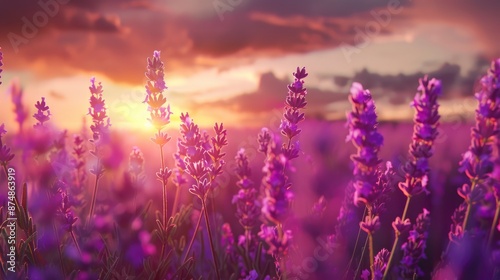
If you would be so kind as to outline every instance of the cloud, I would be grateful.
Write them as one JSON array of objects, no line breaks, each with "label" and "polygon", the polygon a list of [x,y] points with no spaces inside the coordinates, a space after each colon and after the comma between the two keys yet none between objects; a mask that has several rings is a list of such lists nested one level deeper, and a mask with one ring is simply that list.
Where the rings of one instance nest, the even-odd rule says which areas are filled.
[{"label": "cloud", "polygon": [[[206,108],[223,108],[234,112],[249,113],[263,113],[275,109],[282,109],[284,106],[284,101],[287,95],[287,85],[291,82],[287,80],[278,79],[273,73],[269,72],[261,75],[258,87],[255,91],[239,95],[228,99],[205,103],[201,104],[197,104],[197,107]],[[307,96],[307,109],[311,112],[323,110],[325,105],[337,101],[346,99],[346,94],[342,94],[331,91],[326,91],[315,88],[307,87],[307,82],[306,80]]]},{"label": "cloud", "polygon": [[356,72],[354,76],[350,77],[342,76],[334,76],[332,79],[338,87],[345,88],[349,86],[353,82],[361,82],[365,88],[370,89],[374,96],[381,96],[388,97],[393,104],[402,104],[406,103],[408,99],[413,98],[417,88],[419,79],[426,75],[430,78],[435,78],[441,80],[443,87],[443,98],[466,97],[472,95],[481,76],[485,74],[490,62],[483,57],[477,57],[475,66],[466,75],[461,75],[461,66],[446,62],[435,70],[427,73],[422,72],[418,72],[407,74],[400,73],[396,75],[385,75],[372,72],[366,69]]},{"label": "cloud", "polygon": [[[189,74],[210,67],[228,69],[253,62],[258,59],[335,48],[344,43],[357,44],[357,30],[365,28],[366,24],[375,20],[371,12],[385,10],[390,0],[326,1],[322,0],[275,2],[264,0],[233,2],[239,3],[226,12],[222,22],[213,6],[213,1],[186,0],[181,3],[175,0],[160,2],[144,0],[73,0],[60,8],[60,12],[48,21],[48,25],[40,29],[38,35],[19,47],[19,56],[10,48],[11,42],[6,38],[9,32],[20,33],[23,25],[22,17],[30,19],[40,8],[38,1],[22,0],[12,1],[0,0],[0,43],[3,47],[8,70],[29,69],[40,75],[55,76],[84,71],[105,75],[118,82],[132,84],[142,83],[144,79],[145,58],[156,49],[161,50],[166,59],[167,71],[174,71],[180,75]],[[392,15],[390,24],[381,27],[379,34],[393,34],[409,29],[422,22],[436,22],[460,26],[474,34],[483,44],[488,56],[497,53],[500,37],[494,35],[499,22],[494,12],[499,4],[468,4],[467,0],[447,1],[400,1],[405,8],[401,13]]]}]

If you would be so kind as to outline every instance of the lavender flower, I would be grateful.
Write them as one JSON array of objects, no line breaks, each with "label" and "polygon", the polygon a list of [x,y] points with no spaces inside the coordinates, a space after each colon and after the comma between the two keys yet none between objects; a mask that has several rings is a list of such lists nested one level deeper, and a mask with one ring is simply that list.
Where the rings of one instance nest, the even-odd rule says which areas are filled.
[{"label": "lavender flower", "polygon": [[378,157],[378,153],[383,143],[383,137],[377,130],[377,116],[375,112],[375,105],[369,90],[364,90],[361,84],[357,83],[353,83],[349,99],[352,104],[352,111],[347,114],[347,124],[349,131],[346,141],[351,140],[357,149],[357,154],[350,156],[354,163],[354,174],[355,178],[354,185],[355,189],[354,200],[354,204],[365,203],[369,209],[371,208],[378,195],[374,192],[374,188],[377,183],[377,169],[381,161]]},{"label": "lavender flower", "polygon": [[287,256],[289,247],[293,238],[291,230],[284,231],[280,234],[283,236],[280,236],[279,230],[276,226],[271,226],[261,225],[261,229],[258,234],[261,239],[265,241],[269,245],[270,245],[267,251],[268,254],[275,257],[276,259],[281,258],[278,256]]},{"label": "lavender flower", "polygon": [[288,160],[298,157],[300,149],[298,143],[298,142],[292,144],[292,139],[302,131],[298,127],[299,122],[303,121],[305,117],[304,113],[300,112],[301,109],[304,109],[307,104],[305,97],[307,94],[306,88],[302,87],[304,83],[303,79],[308,76],[308,74],[304,66],[301,70],[298,66],[297,71],[292,74],[295,78],[294,82],[288,86],[288,95],[285,102],[285,112],[283,115],[284,118],[281,123],[280,128],[281,132],[288,140],[288,144],[282,146],[282,152]]},{"label": "lavender flower", "polygon": [[263,180],[263,184],[265,192],[265,196],[263,200],[262,213],[268,221],[276,225],[282,224],[288,216],[289,210],[289,205],[293,198],[293,193],[290,189],[291,184],[287,182],[287,176],[283,174],[287,160],[285,156],[280,154],[269,153],[263,170],[266,174]]},{"label": "lavender flower", "polygon": [[74,176],[74,184],[78,190],[85,186],[87,174],[85,170],[86,162],[85,154],[87,152],[85,147],[83,138],[78,135],[74,135],[73,140],[73,165],[75,169]]},{"label": "lavender flower", "polygon": [[144,163],[144,159],[143,154],[141,151],[138,147],[134,146],[132,149],[132,151],[129,156],[129,171],[135,180],[139,179],[141,174],[143,171]]},{"label": "lavender flower", "polygon": [[0,164],[5,167],[6,167],[9,162],[14,158],[14,154],[12,152],[11,154],[11,149],[2,143],[2,138],[6,133],[5,127],[3,123],[0,126]]},{"label": "lavender flower", "polygon": [[[251,171],[249,167],[249,162],[244,149],[240,149],[235,159],[237,163],[236,173],[239,179],[237,185],[240,189],[237,194],[233,198],[232,203],[236,204],[237,210],[236,215],[240,223],[246,232],[251,230],[257,222],[261,212],[259,200],[257,200],[258,192],[253,183],[249,178]],[[251,237],[246,235],[247,239]]]},{"label": "lavender flower", "polygon": [[400,274],[403,279],[409,279],[414,277],[415,274],[418,277],[423,277],[424,275],[423,271],[418,266],[419,261],[426,258],[425,254],[426,244],[430,222],[430,213],[427,209],[423,209],[423,213],[419,214],[414,225],[413,230],[410,231],[407,242],[402,245],[401,248],[403,252],[403,257],[400,263]]},{"label": "lavender flower", "polygon": [[454,242],[458,243],[462,237],[463,235],[463,225],[465,216],[467,209],[468,205],[464,200],[455,210],[452,216],[451,217],[452,223],[450,227],[450,231],[448,235],[450,242]]},{"label": "lavender flower", "polygon": [[20,84],[18,80],[14,80],[9,87],[7,91],[11,96],[11,100],[14,106],[14,112],[16,116],[16,122],[18,123],[20,132],[22,132],[23,128],[23,125],[25,121],[28,116],[28,111],[24,106],[22,101],[23,95],[23,91]]},{"label": "lavender flower", "polygon": [[90,102],[90,105],[88,113],[92,118],[93,123],[90,127],[93,133],[93,138],[92,142],[104,141],[108,139],[109,133],[109,127],[111,126],[109,116],[108,118],[105,105],[105,101],[103,98],[103,91],[100,81],[96,87],[95,80],[95,76],[90,79],[91,85],[89,88],[91,95],[89,102]]},{"label": "lavender flower", "polygon": [[270,134],[268,129],[266,128],[262,128],[260,134],[259,132],[258,139],[259,147],[258,151],[262,153],[267,154],[268,150],[268,148],[272,139],[271,138],[271,134]]},{"label": "lavender flower", "polygon": [[229,223],[225,223],[222,225],[221,236],[221,244],[222,248],[224,248],[226,254],[230,255],[233,254],[234,237]]},{"label": "lavender flower", "polygon": [[50,120],[50,115],[51,115],[49,107],[46,105],[44,96],[43,98],[42,96],[41,101],[36,102],[35,106],[38,111],[32,116],[38,121],[34,126],[35,128],[39,126],[44,126],[44,122]]},{"label": "lavender flower", "polygon": [[374,261],[374,273],[373,277],[370,277],[370,273],[371,274],[369,270],[364,270],[362,273],[361,278],[367,280],[382,280],[383,278],[384,273],[387,267],[387,263],[390,255],[390,252],[386,249],[384,248],[375,256]]},{"label": "lavender flower", "polygon": [[143,102],[148,104],[148,110],[150,113],[150,117],[148,120],[153,126],[157,132],[152,141],[162,147],[171,139],[167,134],[162,132],[162,130],[166,125],[170,123],[170,116],[172,113],[170,110],[170,105],[164,106],[167,101],[162,92],[167,89],[167,87],[164,78],[164,65],[160,58],[160,52],[155,50],[152,59],[148,58],[147,61],[147,69],[146,76],[148,80],[145,87],[146,89],[146,96]]},{"label": "lavender flower", "polygon": [[415,108],[413,140],[410,146],[409,151],[411,159],[404,167],[406,181],[400,183],[399,187],[404,194],[408,197],[416,195],[423,192],[428,192],[426,188],[428,174],[430,170],[428,160],[433,154],[432,146],[438,134],[437,128],[439,124],[438,122],[440,118],[438,111],[439,106],[437,102],[438,95],[441,95],[441,81],[434,79],[429,80],[427,76],[419,80],[418,92],[415,97],[411,105]]},{"label": "lavender flower", "polygon": [[101,162],[101,151],[103,147],[109,140],[109,127],[111,126],[109,116],[108,118],[105,105],[105,101],[103,98],[103,92],[101,82],[96,86],[94,77],[90,79],[91,85],[89,88],[91,96],[89,101],[90,105],[88,114],[91,115],[93,123],[90,127],[93,133],[93,138],[88,141],[94,144],[94,150],[89,152],[97,158],[97,162],[93,168],[89,171],[96,176],[90,209],[88,222],[93,218],[95,203],[99,180],[104,172],[104,168]]},{"label": "lavender flower", "polygon": [[[474,95],[478,101],[478,107],[476,111],[476,125],[471,131],[471,143],[467,152],[463,153],[463,158],[460,164],[460,171],[464,172],[470,180],[470,184],[463,185],[458,191],[459,195],[463,198],[468,205],[462,228],[465,233],[469,228],[470,218],[471,214],[476,214],[478,205],[486,203],[487,192],[494,192],[494,186],[498,185],[497,180],[491,176],[494,165],[493,161],[494,146],[498,140],[498,135],[500,116],[500,59],[493,61],[489,70],[488,74],[481,79],[481,89]],[[495,212],[494,206],[490,212]]]}]

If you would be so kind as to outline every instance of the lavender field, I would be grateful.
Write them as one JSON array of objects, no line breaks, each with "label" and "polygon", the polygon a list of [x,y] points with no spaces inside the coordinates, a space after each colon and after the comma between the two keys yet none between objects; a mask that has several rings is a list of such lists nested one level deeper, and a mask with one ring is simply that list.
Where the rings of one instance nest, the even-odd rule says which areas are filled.
[{"label": "lavender field", "polygon": [[[305,121],[308,94],[304,84],[308,74],[305,68],[297,68],[285,96],[281,123],[259,130],[225,129],[223,123],[215,123],[212,130],[199,129],[194,116],[181,112],[179,132],[170,131],[170,108],[160,51],[147,60],[145,100],[150,116],[149,121],[156,131],[149,141],[142,136],[130,137],[135,132],[114,132],[108,115],[103,85],[92,78],[89,87],[89,112],[92,124],[74,133],[51,125],[50,106],[43,96],[34,106],[37,110],[31,121],[25,113],[20,91],[14,99],[19,129],[17,133],[8,133],[2,123],[0,159],[3,167],[2,220],[2,274],[5,279],[250,279],[335,279],[345,278],[382,279],[458,279],[497,278],[500,201],[496,171],[500,86],[500,60],[494,60],[475,95],[478,101],[475,125],[466,123],[440,126],[439,101],[442,85],[438,79],[421,78],[412,105],[415,111],[414,124],[378,124],[375,102],[370,93],[358,83],[353,83],[348,97],[352,105],[346,125],[324,121]],[[469,124],[474,127],[468,138]]]},{"label": "lavender field", "polygon": [[500,40],[496,34],[500,4],[445,0],[441,1],[358,0],[353,2],[291,1],[287,4],[261,0],[165,1],[134,0],[118,1],[49,0],[0,2],[0,280],[22,279],[45,280],[72,279],[226,279],[230,280],[355,279],[500,279]]}]

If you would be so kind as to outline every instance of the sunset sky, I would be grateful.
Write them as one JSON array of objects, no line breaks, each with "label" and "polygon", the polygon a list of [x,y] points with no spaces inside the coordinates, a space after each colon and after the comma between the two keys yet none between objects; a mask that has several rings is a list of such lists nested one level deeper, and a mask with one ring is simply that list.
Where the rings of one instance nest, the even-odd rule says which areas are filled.
[{"label": "sunset sky", "polygon": [[154,50],[159,50],[165,63],[167,90],[166,95],[174,113],[174,122],[181,112],[189,111],[196,121],[205,125],[218,121],[233,125],[262,125],[282,107],[287,85],[296,66],[305,66],[310,74],[305,81],[309,92],[307,116],[311,118],[342,119],[349,108],[346,98],[352,81],[360,82],[372,91],[381,120],[410,119],[413,113],[409,105],[421,76],[426,74],[443,80],[442,113],[449,119],[456,115],[470,114],[475,104],[471,98],[478,80],[488,67],[490,60],[500,56],[499,16],[500,0],[416,0],[410,1],[388,0],[168,0],[15,0],[0,0],[0,45],[4,54],[4,70],[0,87],[0,121],[15,129],[9,90],[10,84],[18,80],[24,91],[24,100],[32,116],[35,102],[44,95],[53,115],[54,123],[61,127],[78,128],[87,111],[89,78],[93,76],[103,83],[105,98],[114,127],[144,128],[147,116],[146,105],[141,103],[144,98],[146,58],[152,56]]}]

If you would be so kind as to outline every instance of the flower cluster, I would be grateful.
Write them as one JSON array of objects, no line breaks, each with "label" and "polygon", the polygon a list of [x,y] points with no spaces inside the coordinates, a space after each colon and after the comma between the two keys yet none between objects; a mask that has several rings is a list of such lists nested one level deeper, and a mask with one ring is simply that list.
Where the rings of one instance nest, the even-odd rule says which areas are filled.
[{"label": "flower cluster", "polygon": [[91,95],[89,102],[90,102],[90,105],[88,113],[92,118],[93,123],[90,127],[93,133],[93,142],[104,141],[108,139],[109,135],[110,120],[107,114],[105,105],[105,101],[103,98],[103,90],[100,81],[96,87],[94,76],[90,79],[91,85],[89,88]]},{"label": "flower cluster", "polygon": [[465,216],[462,228],[462,233],[469,229],[472,214],[477,214],[478,207],[482,206],[482,211],[490,212],[492,217],[495,210],[494,203],[489,208],[487,200],[493,194],[495,186],[498,186],[498,180],[491,175],[494,168],[494,148],[498,141],[500,114],[500,60],[498,59],[493,61],[488,74],[481,79],[481,89],[474,95],[478,101],[478,107],[476,110],[476,125],[471,131],[471,143],[468,150],[463,154],[463,158],[460,164],[460,171],[465,172],[470,181],[470,184],[465,184],[458,189],[458,193],[468,205]]},{"label": "flower cluster", "polygon": [[293,193],[290,189],[291,184],[287,180],[287,176],[282,172],[286,168],[287,158],[282,154],[275,154],[271,152],[266,160],[263,170],[266,174],[263,180],[263,184],[265,195],[262,207],[262,213],[268,221],[276,225],[283,223],[287,217],[289,212],[289,206],[293,198]]},{"label": "flower cluster", "polygon": [[63,229],[68,232],[72,232],[74,224],[77,220],[77,219],[74,215],[73,210],[72,212],[70,201],[67,192],[64,190],[60,190],[60,194],[62,198],[57,213],[57,217],[62,226]]},{"label": "flower cluster", "polygon": [[288,144],[283,144],[282,152],[288,160],[290,160],[299,156],[300,147],[298,142],[292,144],[292,139],[302,131],[298,127],[299,122],[303,121],[305,118],[305,114],[299,111],[307,106],[306,97],[307,93],[306,88],[303,87],[304,83],[303,79],[308,76],[305,67],[301,69],[297,66],[297,72],[292,73],[295,79],[294,82],[288,85],[288,95],[285,101],[285,111],[283,115],[284,118],[281,122],[280,128],[281,132],[288,140]]},{"label": "flower cluster", "polygon": [[129,171],[132,176],[137,180],[143,171],[144,163],[144,159],[143,154],[139,148],[135,146],[132,149],[132,151],[129,156]]},{"label": "flower cluster", "polygon": [[267,253],[275,257],[286,255],[288,252],[288,248],[289,248],[293,238],[291,230],[287,230],[280,233],[278,227],[272,227],[261,225],[261,229],[258,234],[260,238],[266,242],[269,246]]},{"label": "flower cluster", "polygon": [[[257,198],[258,194],[258,191],[250,178],[251,171],[249,167],[249,162],[244,149],[240,149],[235,158],[237,164],[236,173],[238,177],[237,185],[240,189],[237,194],[233,198],[232,203],[237,205],[236,215],[240,223],[245,230],[251,230],[257,222],[261,212],[260,204]],[[245,237],[249,239],[249,236]]]},{"label": "flower cluster", "polygon": [[79,135],[74,135],[73,140],[73,167],[75,168],[74,175],[74,184],[76,188],[81,189],[85,185],[87,174],[85,169],[86,163],[85,155],[87,151],[84,144],[84,139]]},{"label": "flower cluster", "polygon": [[164,108],[164,105],[167,101],[162,92],[167,89],[164,79],[164,65],[160,58],[160,51],[154,51],[153,58],[148,58],[147,63],[147,71],[145,74],[148,80],[145,87],[146,89],[146,96],[144,102],[148,104],[148,110],[150,113],[150,119],[148,119],[157,132],[156,136],[152,140],[162,148],[171,138],[161,130],[170,122],[170,116],[172,113],[170,110],[170,105]]},{"label": "flower cluster", "polygon": [[2,143],[2,137],[6,134],[5,125],[2,123],[0,126],[0,164],[4,166],[8,166],[6,165],[14,158],[14,154],[12,152],[11,154],[11,149]]},{"label": "flower cluster", "polygon": [[16,121],[19,125],[20,131],[22,131],[24,122],[28,116],[28,111],[24,106],[22,101],[23,97],[23,91],[20,84],[18,80],[13,80],[7,91],[9,95],[10,93],[12,103],[14,106],[14,113],[16,117]]},{"label": "flower cluster", "polygon": [[347,124],[349,131],[346,141],[351,140],[357,149],[357,154],[350,156],[354,163],[354,174],[355,178],[354,185],[355,189],[354,200],[354,204],[365,203],[369,209],[379,195],[373,191],[377,183],[377,169],[381,161],[378,157],[378,153],[383,143],[383,137],[377,130],[377,116],[375,112],[375,105],[369,90],[364,90],[361,84],[357,83],[353,83],[349,99],[352,105],[352,111],[347,114]]},{"label": "flower cluster", "polygon": [[437,102],[438,95],[441,95],[441,81],[434,79],[429,80],[427,76],[419,80],[418,92],[415,97],[411,105],[415,108],[413,141],[410,145],[409,151],[411,158],[404,167],[405,174],[405,181],[399,184],[399,188],[407,197],[417,195],[423,192],[427,192],[426,185],[428,180],[429,164],[428,160],[432,156],[433,152],[432,146],[438,134],[437,128],[438,128],[440,116],[438,112],[439,106]]},{"label": "flower cluster", "polygon": [[178,142],[178,156],[183,157],[183,163],[177,163],[177,167],[185,167],[184,171],[193,178],[197,183],[188,190],[193,194],[199,197],[200,199],[205,200],[207,193],[216,186],[215,178],[222,173],[222,168],[225,163],[223,158],[226,154],[222,152],[222,148],[227,145],[227,132],[222,125],[216,124],[214,126],[215,136],[208,140],[208,135],[201,133],[199,127],[195,124],[187,113],[181,115],[181,132],[182,138]]},{"label": "flower cluster", "polygon": [[390,255],[390,253],[387,249],[383,248],[384,249],[380,250],[374,258],[374,273],[373,277],[370,277],[370,271],[366,269],[362,272],[361,277],[364,280],[371,280],[369,279],[378,280],[382,280],[383,278],[384,273],[387,267],[387,263]]},{"label": "flower cluster", "polygon": [[430,213],[427,209],[423,209],[423,213],[419,214],[413,227],[413,230],[410,231],[407,242],[402,245],[401,248],[403,252],[403,256],[400,265],[400,275],[405,279],[410,279],[415,277],[415,274],[418,277],[423,277],[424,275],[418,264],[420,260],[425,259],[425,255],[426,243],[428,235],[428,231],[430,224]]},{"label": "flower cluster", "polygon": [[41,101],[37,101],[35,105],[37,112],[33,116],[37,121],[37,122],[34,126],[35,128],[40,126],[44,126],[44,122],[50,120],[50,116],[51,114],[49,108],[46,103],[44,96],[43,98],[42,96]]}]

